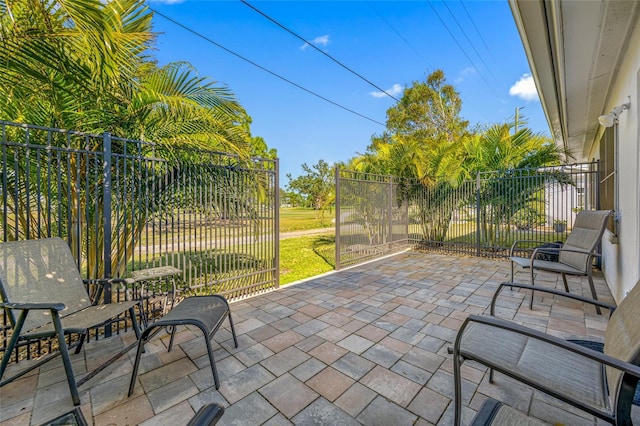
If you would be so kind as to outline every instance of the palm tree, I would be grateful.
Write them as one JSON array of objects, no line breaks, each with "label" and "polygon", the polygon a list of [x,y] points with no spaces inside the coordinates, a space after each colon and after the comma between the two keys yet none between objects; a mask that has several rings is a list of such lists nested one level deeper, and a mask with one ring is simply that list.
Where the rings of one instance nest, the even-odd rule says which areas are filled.
[{"label": "palm tree", "polygon": [[[121,137],[151,141],[161,144],[155,154],[171,160],[195,154],[170,149],[178,144],[239,153],[241,162],[248,156],[251,137],[248,130],[249,117],[228,89],[196,74],[194,69],[184,62],[158,67],[149,53],[156,35],[151,31],[152,14],[142,0],[0,0],[0,119],[31,123],[48,127],[73,129],[93,133],[111,132]],[[15,216],[15,230],[9,233],[12,237],[31,238],[40,235],[41,229],[28,225],[35,221],[31,214],[39,209],[24,207],[38,202],[50,209],[59,204],[72,212],[71,216],[84,223],[68,224],[56,232],[68,232],[72,247],[81,247],[86,256],[100,256],[103,237],[101,161],[90,153],[102,151],[101,138],[78,138],[80,145],[69,148],[81,148],[87,152],[83,155],[41,156],[38,164],[15,161],[13,156],[7,156],[7,169],[18,175],[31,177],[4,189],[6,194],[27,194],[20,186],[29,181],[32,194],[43,194],[43,198],[27,200],[9,196],[7,201]],[[126,218],[114,224],[118,246],[113,253],[132,253],[131,248],[156,204],[152,202],[144,209],[124,196],[120,207],[127,211]],[[138,168],[121,161],[112,172],[127,175],[125,190],[131,191],[135,188],[159,188],[158,175],[150,163]],[[66,184],[52,188],[38,178],[38,172],[57,168],[61,171],[60,179]],[[63,136],[49,140],[34,131],[29,142],[64,146],[70,142]],[[99,277],[106,270],[97,257],[88,261],[96,268],[88,273]],[[119,255],[113,257],[112,270],[121,269],[126,259]],[[122,152],[128,143],[118,140],[113,143],[113,153]],[[139,192],[139,198],[152,199],[159,194]],[[77,233],[80,228],[86,232],[85,238]],[[89,243],[73,244],[84,238]],[[167,175],[176,177],[170,169]]]},{"label": "palm tree", "polygon": [[464,157],[461,178],[475,179],[480,173],[482,185],[480,192],[481,235],[483,243],[493,246],[498,245],[501,239],[507,238],[511,230],[508,224],[518,218],[524,218],[528,221],[536,221],[539,214],[540,204],[544,202],[544,186],[551,178],[562,183],[568,183],[567,177],[558,172],[547,172],[541,167],[560,164],[561,152],[550,139],[516,122],[508,122],[491,126],[483,132],[466,139],[463,144]]},{"label": "palm tree", "polygon": [[152,14],[141,0],[111,0],[104,3],[98,0],[21,0],[14,2],[0,0],[1,19],[0,58],[0,109],[3,119],[95,133],[109,131],[121,137],[171,144],[193,144],[204,148],[237,152],[244,155],[248,153],[250,136],[244,123],[249,118],[229,90],[208,79],[197,76],[194,69],[187,63],[173,63],[159,68],[148,54],[155,36],[151,29]]}]

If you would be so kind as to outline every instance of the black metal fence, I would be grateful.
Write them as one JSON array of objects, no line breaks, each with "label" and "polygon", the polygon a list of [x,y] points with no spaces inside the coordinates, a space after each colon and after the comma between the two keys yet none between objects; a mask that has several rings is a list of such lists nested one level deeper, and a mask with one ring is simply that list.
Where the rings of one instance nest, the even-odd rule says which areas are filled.
[{"label": "black metal fence", "polygon": [[413,241],[409,236],[409,200],[398,191],[400,187],[397,179],[392,176],[377,175],[336,169],[336,269],[371,260],[404,248],[410,247]]},{"label": "black metal fence", "polygon": [[506,257],[513,241],[521,239],[534,239],[540,241],[564,241],[578,212],[583,209],[592,210],[598,208],[598,164],[593,162],[542,168],[497,171],[478,173],[475,180],[466,180],[455,185],[444,183],[426,186],[416,180],[400,179],[390,176],[370,175],[347,171],[336,171],[337,200],[336,217],[336,264],[338,268],[368,260],[410,245],[424,249],[481,256]]},{"label": "black metal fence", "polygon": [[[96,135],[0,121],[0,154],[2,161],[0,172],[0,207],[3,211],[0,227],[0,241],[60,236],[68,242],[85,278],[125,277],[135,270],[171,265],[181,270],[177,284],[196,292],[213,292],[235,298],[251,295],[279,286],[278,161],[266,159],[244,159],[234,155],[177,147],[169,148],[151,143],[117,138],[108,134]],[[106,303],[120,296],[105,294]]]}]

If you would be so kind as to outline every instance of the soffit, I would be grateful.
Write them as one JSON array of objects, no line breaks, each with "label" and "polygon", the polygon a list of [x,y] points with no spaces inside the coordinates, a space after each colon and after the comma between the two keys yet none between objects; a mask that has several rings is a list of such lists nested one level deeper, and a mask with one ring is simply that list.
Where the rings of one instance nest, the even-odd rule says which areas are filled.
[{"label": "soffit", "polygon": [[616,74],[628,46],[627,42],[636,22],[640,3],[633,1],[583,1],[563,0],[554,2],[539,0],[509,0],[510,5],[523,42],[545,113],[555,141],[571,151],[576,160],[586,160],[598,129],[598,116],[604,113],[615,79]]}]

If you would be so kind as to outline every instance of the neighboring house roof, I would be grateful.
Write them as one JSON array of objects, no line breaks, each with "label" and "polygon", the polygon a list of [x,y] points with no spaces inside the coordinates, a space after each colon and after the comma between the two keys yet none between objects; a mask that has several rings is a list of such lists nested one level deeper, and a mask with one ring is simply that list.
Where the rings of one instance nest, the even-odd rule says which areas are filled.
[{"label": "neighboring house roof", "polygon": [[598,117],[610,111],[605,111],[618,69],[628,47],[628,41],[640,14],[640,2],[621,0],[587,1],[563,0],[554,1],[536,0],[508,0],[525,49],[546,117],[556,143],[569,149],[578,161],[587,159],[598,130]]}]

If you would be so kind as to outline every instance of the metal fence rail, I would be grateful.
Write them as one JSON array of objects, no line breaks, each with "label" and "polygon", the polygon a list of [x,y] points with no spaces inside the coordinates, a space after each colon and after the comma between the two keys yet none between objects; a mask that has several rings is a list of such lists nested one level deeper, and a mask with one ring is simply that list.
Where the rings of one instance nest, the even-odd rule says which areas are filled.
[{"label": "metal fence rail", "polygon": [[391,176],[376,175],[336,169],[336,269],[367,261],[410,246],[408,214],[409,210],[407,200],[399,194],[399,181]]},{"label": "metal fence rail", "polygon": [[[113,137],[109,134],[97,135],[0,121],[0,154],[2,161],[0,172],[0,207],[3,211],[0,227],[0,241],[17,240],[59,236],[69,243],[83,276],[87,278],[125,277],[135,270],[170,265],[182,270],[177,282],[189,291],[224,294],[229,298],[238,298],[278,287],[278,232],[278,160],[243,159],[235,155],[176,147],[170,150],[156,144]],[[105,303],[123,296],[115,290],[105,294]],[[1,325],[5,340],[10,326],[4,316]]]},{"label": "metal fence rail", "polygon": [[400,179],[391,176],[371,175],[342,170],[336,172],[336,264],[338,268],[368,260],[409,245],[424,249],[481,256],[506,257],[511,244],[517,239],[533,239],[541,241],[565,241],[578,211],[598,209],[598,163],[588,163],[539,168],[497,171],[478,173],[476,179],[463,181],[456,185],[445,183],[426,186],[416,180]]}]

